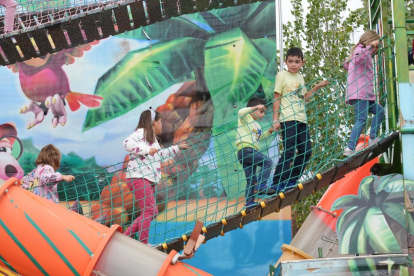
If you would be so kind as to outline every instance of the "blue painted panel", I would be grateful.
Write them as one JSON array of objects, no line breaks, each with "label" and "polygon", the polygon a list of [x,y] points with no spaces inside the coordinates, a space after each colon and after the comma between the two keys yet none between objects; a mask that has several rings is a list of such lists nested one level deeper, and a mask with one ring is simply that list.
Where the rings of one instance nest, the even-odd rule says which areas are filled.
[{"label": "blue painted panel", "polygon": [[195,267],[217,276],[222,276],[267,275],[269,272],[269,264],[274,265],[282,253],[280,248],[283,243],[289,244],[291,240],[291,221],[287,220],[263,220],[265,221],[256,222],[246,225],[243,229],[239,229],[229,232],[223,237],[218,237],[208,241],[206,244],[201,245],[194,258],[185,262]]}]

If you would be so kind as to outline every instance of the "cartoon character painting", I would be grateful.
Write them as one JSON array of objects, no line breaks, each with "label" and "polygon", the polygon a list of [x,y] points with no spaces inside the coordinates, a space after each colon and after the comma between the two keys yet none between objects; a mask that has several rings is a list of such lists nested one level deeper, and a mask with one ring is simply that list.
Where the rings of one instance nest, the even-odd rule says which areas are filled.
[{"label": "cartoon character painting", "polygon": [[26,97],[30,99],[29,103],[20,108],[20,113],[25,114],[30,112],[34,112],[34,118],[28,121],[27,128],[29,129],[43,122],[45,116],[50,109],[53,115],[52,122],[53,128],[59,124],[65,125],[67,121],[67,113],[65,107],[67,101],[70,110],[75,111],[79,109],[81,103],[88,107],[99,107],[102,96],[88,95],[71,91],[68,78],[62,67],[65,64],[73,64],[75,61],[75,57],[82,57],[84,52],[90,50],[93,44],[97,44],[98,42],[88,44],[69,49],[62,50],[62,51],[8,66],[16,73],[19,72],[19,78],[22,90]]},{"label": "cartoon character painting", "polygon": [[[12,123],[6,123],[1,125],[0,126],[0,184],[11,177],[15,177],[21,179],[24,174],[23,170],[17,161],[17,160],[21,155],[23,148],[20,141],[17,137],[17,131],[15,125]],[[12,154],[13,145],[15,145],[17,140],[20,145],[20,151],[15,158]]]}]

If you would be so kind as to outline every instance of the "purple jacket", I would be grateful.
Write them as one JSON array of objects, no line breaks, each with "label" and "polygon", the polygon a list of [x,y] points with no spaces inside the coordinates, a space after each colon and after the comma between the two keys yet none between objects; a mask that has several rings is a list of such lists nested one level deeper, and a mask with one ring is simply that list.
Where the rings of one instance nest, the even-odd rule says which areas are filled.
[{"label": "purple jacket", "polygon": [[56,203],[60,202],[59,201],[57,190],[57,182],[62,180],[60,173],[54,171],[54,169],[49,165],[37,165],[39,166],[21,180],[22,185],[20,186],[23,188],[31,191],[35,194],[45,198]]},{"label": "purple jacket", "polygon": [[348,70],[347,83],[347,89],[346,102],[356,99],[374,101],[376,100],[376,96],[373,90],[373,80],[374,74],[373,70],[372,53],[372,46],[367,47],[361,44],[359,44],[356,48],[349,62],[348,60],[344,62],[343,67]]}]

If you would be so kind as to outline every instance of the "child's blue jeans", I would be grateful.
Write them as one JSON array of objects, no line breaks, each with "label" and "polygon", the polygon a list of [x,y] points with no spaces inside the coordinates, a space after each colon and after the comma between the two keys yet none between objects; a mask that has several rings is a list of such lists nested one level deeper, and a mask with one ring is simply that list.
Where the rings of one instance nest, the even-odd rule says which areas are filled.
[{"label": "child's blue jeans", "polygon": [[368,113],[374,114],[374,118],[373,118],[371,123],[370,138],[371,140],[377,138],[378,129],[382,122],[384,118],[384,111],[383,107],[374,101],[362,100],[349,100],[349,104],[353,105],[355,112],[355,123],[353,128],[351,134],[348,144],[348,149],[354,150],[356,146],[359,137],[364,127],[368,117]]},{"label": "child's blue jeans", "polygon": [[[310,136],[307,124],[299,121],[287,121],[282,123],[281,124],[281,131],[283,142],[283,152],[276,167],[272,187],[278,191],[281,189],[281,185],[286,181],[290,181],[294,182],[298,181],[310,159],[312,153]],[[296,149],[298,154],[295,156]],[[293,165],[291,167],[292,161]]]},{"label": "child's blue jeans", "polygon": [[[272,160],[267,156],[259,152],[254,149],[249,147],[245,147],[238,151],[238,161],[242,164],[245,174],[247,180],[247,184],[245,194],[246,205],[247,204],[254,201],[254,191],[255,183],[258,183],[258,190],[261,190],[263,188],[267,188],[266,183],[270,175],[272,168]],[[262,168],[256,178],[256,170],[258,166]]]}]

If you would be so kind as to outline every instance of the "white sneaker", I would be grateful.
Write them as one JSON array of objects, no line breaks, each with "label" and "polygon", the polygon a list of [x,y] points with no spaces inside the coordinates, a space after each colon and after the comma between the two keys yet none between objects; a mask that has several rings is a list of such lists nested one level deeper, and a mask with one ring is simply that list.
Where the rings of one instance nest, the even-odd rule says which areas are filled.
[{"label": "white sneaker", "polygon": [[356,150],[352,150],[347,147],[346,147],[343,153],[344,156],[348,156],[352,155],[355,151]]},{"label": "white sneaker", "polygon": [[375,144],[379,141],[379,137],[376,138],[372,140],[370,138],[368,146],[374,145]]}]

